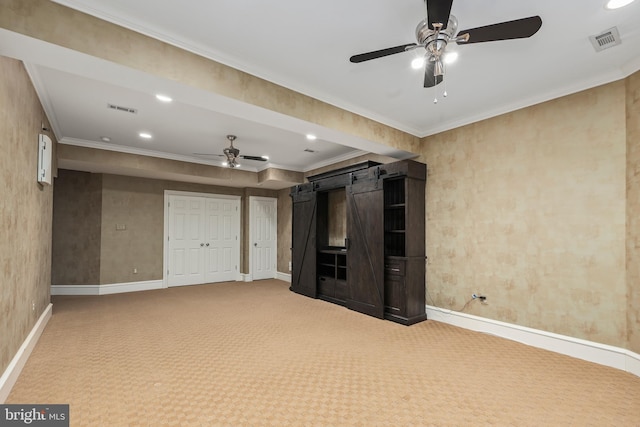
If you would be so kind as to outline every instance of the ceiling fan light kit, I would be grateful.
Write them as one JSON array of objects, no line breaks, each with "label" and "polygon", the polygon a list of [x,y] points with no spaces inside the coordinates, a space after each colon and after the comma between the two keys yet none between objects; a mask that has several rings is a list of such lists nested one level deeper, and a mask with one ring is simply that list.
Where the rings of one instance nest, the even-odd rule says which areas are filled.
[{"label": "ceiling fan light kit", "polygon": [[611,9],[611,10],[620,8],[628,5],[634,1],[635,0],[610,0],[606,3],[605,8],[607,9]]},{"label": "ceiling fan light kit", "polygon": [[[427,11],[427,17],[418,23],[415,32],[417,43],[411,43],[378,50],[355,55],[350,58],[351,63],[358,63],[420,48],[425,50],[424,61],[425,71],[423,87],[427,88],[435,86],[443,82],[445,73],[445,53],[447,45],[451,42],[461,45],[494,41],[527,38],[535,34],[541,28],[542,22],[540,16],[535,16],[464,30],[457,32],[458,24],[457,18],[450,14],[453,0],[425,0]],[[412,64],[415,69],[418,62],[415,58]],[[445,89],[443,96],[447,97]],[[438,103],[436,98],[433,103]]]},{"label": "ceiling fan light kit", "polygon": [[223,148],[223,154],[199,153],[193,153],[193,155],[200,156],[219,156],[226,157],[226,161],[222,162],[222,166],[233,168],[238,168],[241,166],[238,162],[238,159],[243,159],[263,162],[269,160],[269,157],[266,155],[259,156],[245,155],[240,155],[240,150],[234,147],[233,143],[238,137],[234,135],[227,135],[226,137],[229,142],[229,147]]}]

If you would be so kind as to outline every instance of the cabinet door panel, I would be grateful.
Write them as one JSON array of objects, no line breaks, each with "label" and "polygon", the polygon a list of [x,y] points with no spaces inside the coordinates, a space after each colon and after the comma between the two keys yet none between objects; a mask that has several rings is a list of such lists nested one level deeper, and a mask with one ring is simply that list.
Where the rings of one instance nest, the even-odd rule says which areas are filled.
[{"label": "cabinet door panel", "polygon": [[406,316],[406,306],[405,302],[406,298],[406,293],[404,276],[396,275],[386,275],[385,282],[385,306],[387,312],[399,316]]},{"label": "cabinet door panel", "polygon": [[292,279],[291,290],[304,295],[315,298],[316,294],[316,212],[317,199],[316,193],[311,192],[294,196],[293,202],[292,221],[292,230],[294,231],[292,237]]},{"label": "cabinet door panel", "polygon": [[348,273],[347,281],[349,290],[346,306],[354,310],[380,318],[384,317],[384,246],[383,217],[383,192],[381,187],[367,180],[354,183],[347,188],[347,219],[348,241],[347,257]]}]

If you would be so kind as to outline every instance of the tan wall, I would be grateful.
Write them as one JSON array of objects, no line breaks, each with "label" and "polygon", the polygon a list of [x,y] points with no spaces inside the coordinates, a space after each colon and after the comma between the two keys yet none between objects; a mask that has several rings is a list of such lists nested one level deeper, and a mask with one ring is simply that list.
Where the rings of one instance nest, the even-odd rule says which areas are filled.
[{"label": "tan wall", "polygon": [[344,188],[328,192],[328,232],[329,246],[337,246],[341,247],[345,246],[345,239],[347,236],[346,192]]},{"label": "tan wall", "polygon": [[290,189],[279,190],[278,195],[278,254],[277,271],[283,273],[290,274],[289,267],[289,262],[291,261],[292,233],[292,201],[290,195]]},{"label": "tan wall", "polygon": [[[241,235],[241,273],[248,273],[249,201],[249,196],[278,197],[277,191],[258,189],[244,189],[104,174],[90,175],[101,179],[101,210],[99,214],[86,215],[82,220],[84,230],[99,229],[98,238],[94,236],[92,244],[99,245],[99,258],[91,267],[79,268],[67,267],[76,261],[73,257],[81,247],[69,248],[74,241],[56,242],[56,247],[62,251],[53,255],[65,266],[55,284],[110,284],[162,279],[164,220],[164,190],[184,191],[216,194],[235,195],[242,197]],[[96,178],[86,179],[87,173],[63,171],[57,180],[60,187],[56,190],[56,199],[64,200],[86,198],[94,190]],[[66,233],[76,223],[84,208],[66,209],[58,203],[55,207],[56,227],[56,236]],[[118,230],[116,225],[124,225],[125,230]]]},{"label": "tan wall", "polygon": [[319,168],[311,170],[305,173],[305,178],[330,171],[369,161],[374,161],[383,164],[390,163],[398,160],[387,156],[378,155],[372,153],[368,153],[363,155],[347,160],[337,163]]},{"label": "tan wall", "polygon": [[[241,239],[241,273],[248,273],[248,231],[247,226],[249,222],[248,196],[277,197],[277,192],[269,190],[251,189],[243,189],[139,178],[135,178],[105,174],[103,180],[103,190],[101,282],[103,284],[162,279],[164,219],[164,190],[172,190],[242,196]],[[116,230],[116,224],[126,224],[126,230],[122,231]],[[134,268],[138,270],[137,274],[132,273]]]},{"label": "tan wall", "polygon": [[640,71],[626,79],[626,92],[627,100],[626,104],[627,142],[627,264],[627,286],[628,298],[627,313],[628,349],[640,354]]},{"label": "tan wall", "polygon": [[52,285],[72,285],[89,284],[96,285],[100,283],[100,254],[101,232],[102,198],[102,175],[83,172],[61,170],[55,183],[53,217]]},{"label": "tan wall", "polygon": [[625,129],[625,82],[620,81],[425,138],[423,159],[428,165],[427,198],[427,302],[450,309],[460,310],[474,292],[486,294],[488,305],[472,302],[466,311],[480,316],[622,347],[626,346],[626,321],[625,247],[625,167],[626,136]]},{"label": "tan wall", "polygon": [[49,303],[50,299],[52,218],[53,190],[51,186],[41,186],[36,180],[38,136],[43,122],[49,127],[44,112],[22,63],[18,61],[0,56],[0,154],[0,228],[2,235],[0,242],[0,320],[0,374],[4,371]]}]

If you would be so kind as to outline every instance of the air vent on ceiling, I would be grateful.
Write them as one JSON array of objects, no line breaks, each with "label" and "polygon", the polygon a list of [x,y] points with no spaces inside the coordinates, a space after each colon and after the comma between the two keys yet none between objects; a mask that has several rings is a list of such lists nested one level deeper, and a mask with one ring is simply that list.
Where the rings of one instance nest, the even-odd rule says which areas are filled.
[{"label": "air vent on ceiling", "polygon": [[307,148],[303,151],[306,152],[311,153],[315,153],[315,150],[314,150]]},{"label": "air vent on ceiling", "polygon": [[596,52],[621,44],[621,39],[617,27],[612,28],[607,30],[598,35],[588,37],[589,38]]},{"label": "air vent on ceiling", "polygon": [[135,114],[137,113],[137,109],[132,108],[128,107],[120,106],[112,104],[107,104],[108,108],[133,114]]}]

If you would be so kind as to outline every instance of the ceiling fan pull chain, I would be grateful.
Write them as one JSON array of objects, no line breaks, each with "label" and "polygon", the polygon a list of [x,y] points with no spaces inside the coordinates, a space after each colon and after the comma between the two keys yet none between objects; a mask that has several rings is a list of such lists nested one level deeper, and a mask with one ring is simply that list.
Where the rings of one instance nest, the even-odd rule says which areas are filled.
[{"label": "ceiling fan pull chain", "polygon": [[434,99],[433,103],[436,104],[438,103],[437,94],[437,86],[434,86],[434,90],[435,96],[434,94]]},{"label": "ceiling fan pull chain", "polygon": [[448,95],[447,90],[447,84],[446,79],[442,79],[444,80],[444,89],[443,96],[445,99]]}]

